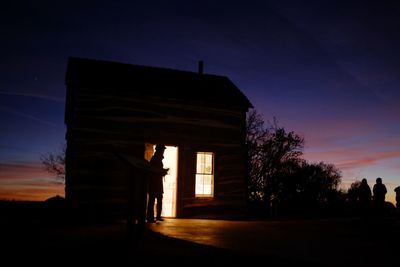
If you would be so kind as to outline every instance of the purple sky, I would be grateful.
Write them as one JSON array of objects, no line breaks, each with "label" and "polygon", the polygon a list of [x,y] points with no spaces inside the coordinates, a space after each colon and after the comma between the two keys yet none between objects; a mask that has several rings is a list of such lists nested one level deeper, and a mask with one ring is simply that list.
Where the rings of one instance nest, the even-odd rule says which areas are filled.
[{"label": "purple sky", "polygon": [[264,115],[266,121],[276,117],[280,125],[303,136],[306,141],[304,157],[312,162],[322,161],[334,164],[343,171],[343,187],[366,176],[371,187],[379,175],[388,188],[388,200],[393,201],[393,189],[400,184],[400,51],[400,4],[394,1],[246,1],[242,4],[237,1],[16,1],[0,5],[1,34],[0,89],[0,198],[23,198],[39,199],[63,192],[63,188],[41,169],[39,158],[43,153],[57,149],[64,139],[65,127],[63,122],[65,92],[64,79],[68,56],[82,57],[196,71],[198,60],[204,60],[206,73],[228,76],[248,97],[258,111]]}]

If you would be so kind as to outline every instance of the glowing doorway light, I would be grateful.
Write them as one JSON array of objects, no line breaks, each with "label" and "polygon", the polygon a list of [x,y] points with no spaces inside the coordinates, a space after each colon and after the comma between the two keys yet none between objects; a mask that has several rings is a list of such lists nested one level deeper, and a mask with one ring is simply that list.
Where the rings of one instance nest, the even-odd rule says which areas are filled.
[{"label": "glowing doorway light", "polygon": [[173,146],[166,146],[166,149],[164,153],[164,158],[163,160],[164,168],[169,168],[169,172],[164,178],[163,184],[164,188],[162,215],[164,217],[176,217],[176,206],[177,184],[177,177],[178,155],[178,148]]}]

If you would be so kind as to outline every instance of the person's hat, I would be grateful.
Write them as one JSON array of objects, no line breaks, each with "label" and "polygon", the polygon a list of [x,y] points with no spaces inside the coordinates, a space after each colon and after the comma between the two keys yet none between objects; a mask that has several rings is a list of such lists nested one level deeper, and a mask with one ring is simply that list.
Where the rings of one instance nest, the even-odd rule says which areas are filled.
[{"label": "person's hat", "polygon": [[166,146],[162,144],[157,144],[155,150],[165,150],[166,148]]}]

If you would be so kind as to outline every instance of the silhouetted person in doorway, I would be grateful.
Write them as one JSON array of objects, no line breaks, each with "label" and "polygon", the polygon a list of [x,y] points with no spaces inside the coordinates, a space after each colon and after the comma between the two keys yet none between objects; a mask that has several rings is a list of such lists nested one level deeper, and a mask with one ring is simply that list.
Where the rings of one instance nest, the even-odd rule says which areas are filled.
[{"label": "silhouetted person in doorway", "polygon": [[[163,168],[163,163],[162,161],[164,157],[164,152],[166,148],[163,144],[157,144],[155,150],[155,152],[150,161],[150,164],[158,170],[158,173],[150,176],[149,183],[148,191],[149,197],[147,211],[147,222],[164,221],[161,217],[162,208],[163,190],[163,177],[167,174],[168,170]],[[155,221],[154,214],[154,207],[155,199],[157,199],[156,215],[156,219]]]},{"label": "silhouetted person in doorway", "polygon": [[375,207],[379,215],[380,215],[384,212],[385,204],[385,196],[387,192],[386,186],[382,183],[382,180],[379,176],[376,180],[376,183],[373,188],[373,198]]},{"label": "silhouetted person in doorway", "polygon": [[360,185],[358,189],[358,194],[361,212],[362,215],[364,216],[368,214],[370,210],[371,201],[372,193],[371,189],[367,182],[367,178],[363,178]]}]

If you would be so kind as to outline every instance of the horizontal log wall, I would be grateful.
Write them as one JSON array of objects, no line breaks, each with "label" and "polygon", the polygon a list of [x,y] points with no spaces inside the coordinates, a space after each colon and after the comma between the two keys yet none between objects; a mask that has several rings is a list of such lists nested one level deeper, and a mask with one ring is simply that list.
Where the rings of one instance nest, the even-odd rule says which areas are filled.
[{"label": "horizontal log wall", "polygon": [[[231,204],[240,205],[244,204],[244,161],[243,157],[244,125],[244,115],[242,110],[224,106],[211,106],[207,103],[197,104],[179,101],[175,99],[155,98],[149,98],[132,95],[119,96],[91,93],[69,87],[68,100],[66,111],[67,137],[68,146],[67,157],[67,176],[66,187],[67,197],[79,201],[88,201],[97,200],[121,202],[127,195],[125,188],[127,171],[118,160],[112,156],[116,151],[143,158],[145,142],[178,146],[179,150],[178,189],[178,215],[184,216],[186,211],[192,206],[222,206]],[[215,153],[215,198],[208,201],[194,198],[195,154],[199,151],[209,151]]]},{"label": "horizontal log wall", "polygon": [[[186,149],[185,158],[180,160],[185,160],[185,163],[182,167],[180,179],[182,194],[182,198],[180,203],[182,211],[180,215],[183,217],[187,217],[203,215],[209,213],[220,214],[233,213],[234,208],[237,214],[243,210],[245,203],[245,174],[243,152],[242,147],[225,147],[204,145],[206,146],[197,146]],[[195,197],[195,180],[196,164],[195,162],[196,152],[213,152],[215,157],[214,168],[214,196],[211,198]]]}]

